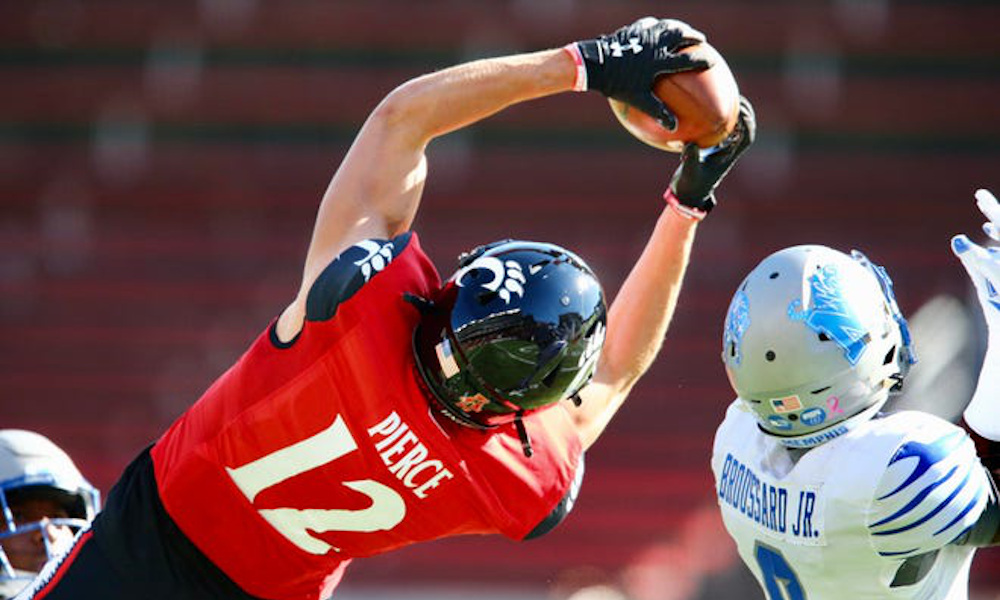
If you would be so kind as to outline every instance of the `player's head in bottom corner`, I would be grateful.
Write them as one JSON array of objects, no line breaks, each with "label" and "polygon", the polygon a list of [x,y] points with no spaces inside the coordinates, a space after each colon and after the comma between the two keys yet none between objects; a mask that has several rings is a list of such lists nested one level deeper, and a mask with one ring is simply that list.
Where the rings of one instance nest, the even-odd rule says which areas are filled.
[{"label": "player's head in bottom corner", "polygon": [[93,519],[100,506],[99,493],[84,478],[66,453],[44,436],[26,430],[0,429],[0,509],[2,516],[0,527],[0,598],[12,597],[33,579],[47,561],[57,554],[69,548],[76,533]]},{"label": "player's head in bottom corner", "polygon": [[819,245],[801,245],[780,250],[761,261],[740,284],[730,304],[724,328],[722,358],[731,384],[746,408],[753,413],[761,429],[788,447],[809,448],[839,436],[874,416],[893,392],[899,391],[911,364],[915,362],[909,331],[895,299],[891,281],[885,271],[855,250],[850,255]]},{"label": "player's head in bottom corner", "polygon": [[606,309],[603,291],[593,271],[579,256],[555,244],[505,240],[478,247],[460,256],[458,268],[432,302],[424,304],[422,319],[414,336],[414,350],[419,370],[434,402],[446,416],[469,427],[488,428],[550,406],[563,399],[572,398],[592,377],[604,340]]}]

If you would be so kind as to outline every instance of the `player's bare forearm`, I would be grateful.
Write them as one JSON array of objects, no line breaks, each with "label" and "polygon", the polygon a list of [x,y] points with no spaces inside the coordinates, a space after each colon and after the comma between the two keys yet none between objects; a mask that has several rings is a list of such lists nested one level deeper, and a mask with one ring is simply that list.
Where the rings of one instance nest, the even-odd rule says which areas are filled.
[{"label": "player's bare forearm", "polygon": [[388,237],[406,230],[415,216],[427,171],[424,151],[430,140],[485,118],[513,104],[571,89],[576,71],[572,59],[563,50],[549,50],[534,53],[479,60],[418,77],[401,85],[390,93],[370,115],[326,191],[320,209],[307,262],[307,280],[310,270],[320,270],[346,246],[366,237]]},{"label": "player's bare forearm", "polygon": [[641,255],[620,289],[609,310],[607,337],[592,383],[581,391],[582,404],[573,413],[585,448],[593,443],[610,421],[640,377],[649,369],[659,352],[676,307],[696,231],[697,221],[679,215],[674,209],[666,208],[660,216],[654,230]]},{"label": "player's bare forearm", "polygon": [[572,89],[576,72],[575,64],[568,54],[560,48],[531,53],[478,60],[419,77],[403,84],[387,97],[385,103],[393,106],[395,119],[393,126],[408,145],[420,150],[433,138],[455,130],[485,118],[513,104],[562,92]]},{"label": "player's bare forearm", "polygon": [[394,89],[368,117],[330,183],[321,202],[306,260],[298,298],[279,324],[282,330],[294,332],[301,317],[304,298],[316,277],[343,249],[363,239],[392,237],[408,229],[417,212],[427,172],[425,149],[430,140],[485,118],[513,104],[571,90],[576,76],[576,66],[572,58],[561,48],[543,51],[474,61],[415,78]]}]

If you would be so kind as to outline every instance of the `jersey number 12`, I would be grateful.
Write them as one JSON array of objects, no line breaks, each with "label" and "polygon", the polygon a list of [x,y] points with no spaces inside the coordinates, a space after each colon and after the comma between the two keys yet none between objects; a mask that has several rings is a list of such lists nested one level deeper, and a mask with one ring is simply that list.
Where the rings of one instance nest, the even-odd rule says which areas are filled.
[{"label": "jersey number 12", "polygon": [[[363,494],[371,500],[371,506],[362,510],[277,508],[273,509],[259,509],[258,513],[276,530],[298,547],[307,552],[319,555],[339,549],[310,534],[309,530],[320,532],[336,531],[369,532],[392,529],[405,517],[406,507],[403,498],[392,488],[371,479],[342,482],[344,486]],[[230,477],[251,503],[261,491],[307,471],[323,466],[357,450],[357,444],[339,414],[330,427],[312,436],[237,468],[226,468]]]}]

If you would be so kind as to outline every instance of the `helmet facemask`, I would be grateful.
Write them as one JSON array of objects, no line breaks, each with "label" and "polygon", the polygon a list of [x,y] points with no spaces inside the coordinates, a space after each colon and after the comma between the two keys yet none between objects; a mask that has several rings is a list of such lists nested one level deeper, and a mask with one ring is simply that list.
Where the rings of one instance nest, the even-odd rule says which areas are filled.
[{"label": "helmet facemask", "polygon": [[552,406],[560,400],[573,397],[592,377],[603,342],[606,313],[603,294],[595,276],[581,259],[556,245],[529,242],[506,241],[479,248],[461,258],[458,270],[427,308],[414,335],[414,349],[418,368],[432,396],[448,417],[465,425],[484,429],[511,422],[526,414]]},{"label": "helmet facemask", "polygon": [[891,282],[885,272],[858,253],[851,257],[823,246],[795,246],[769,256],[749,274],[735,294],[726,319],[723,358],[731,384],[747,408],[755,415],[761,430],[790,447],[811,447],[849,431],[853,426],[874,416],[892,393],[898,390],[914,358],[906,322],[895,303]]}]

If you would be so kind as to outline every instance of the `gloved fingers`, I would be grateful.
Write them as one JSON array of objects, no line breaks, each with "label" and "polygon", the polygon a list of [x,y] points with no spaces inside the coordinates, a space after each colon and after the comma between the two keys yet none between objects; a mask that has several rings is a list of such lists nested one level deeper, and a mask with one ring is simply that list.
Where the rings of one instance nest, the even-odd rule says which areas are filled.
[{"label": "gloved fingers", "polygon": [[741,96],[740,107],[740,116],[733,133],[717,146],[703,150],[702,155],[706,162],[710,162],[728,169],[747,148],[754,142],[756,135],[756,122],[753,107],[745,97]]},{"label": "gloved fingers", "polygon": [[690,71],[699,71],[711,68],[714,64],[713,57],[707,53],[699,51],[697,47],[692,51],[678,54],[665,47],[658,47],[654,53],[655,68],[654,81],[658,76]]},{"label": "gloved fingers", "polygon": [[658,43],[665,47],[671,52],[676,52],[684,48],[707,41],[705,34],[683,21],[672,19],[663,19],[659,21],[663,28],[659,38]]},{"label": "gloved fingers", "polygon": [[971,241],[965,234],[954,235],[951,241],[951,247],[953,252],[959,259],[973,283],[978,289],[982,278],[978,266],[978,261],[974,258],[977,252],[980,248],[976,243]]},{"label": "gloved fingers", "polygon": [[628,26],[627,29],[639,30],[652,28],[660,24],[662,20],[652,16],[646,16],[638,19]]},{"label": "gloved fingers", "polygon": [[702,150],[695,142],[690,142],[685,145],[682,154],[681,162],[685,164],[700,162]]},{"label": "gloved fingers", "polygon": [[1000,251],[995,248],[985,248],[973,242],[964,233],[953,237],[951,241],[951,246],[954,253],[959,259],[979,293],[981,302],[989,302],[995,305],[1000,309]]},{"label": "gloved fingers", "polygon": [[987,236],[996,241],[1000,242],[1000,228],[995,224],[991,221],[987,221],[982,227]]},{"label": "gloved fingers", "polygon": [[[975,197],[977,201],[977,205],[981,212],[985,215],[989,222],[988,224],[984,225],[984,230],[993,240],[1000,241],[1000,234],[998,234],[998,228],[1000,228],[1000,203],[992,193],[985,189],[980,189],[975,192]],[[987,229],[987,225],[992,226]]]},{"label": "gloved fingers", "polygon": [[651,91],[627,100],[630,104],[657,120],[659,124],[670,131],[675,131],[677,127],[677,122],[676,117],[665,103],[660,99]]},{"label": "gloved fingers", "polygon": [[756,137],[757,126],[755,110],[751,102],[744,95],[740,96],[739,120],[738,125],[743,128],[743,135],[747,140],[748,145],[754,141]]}]

